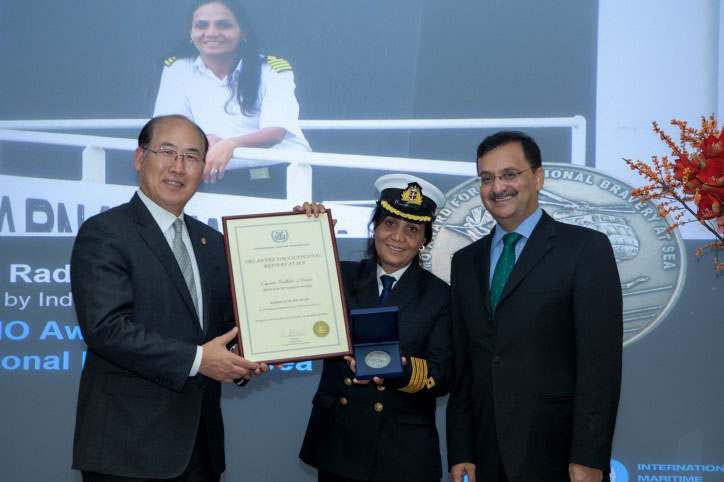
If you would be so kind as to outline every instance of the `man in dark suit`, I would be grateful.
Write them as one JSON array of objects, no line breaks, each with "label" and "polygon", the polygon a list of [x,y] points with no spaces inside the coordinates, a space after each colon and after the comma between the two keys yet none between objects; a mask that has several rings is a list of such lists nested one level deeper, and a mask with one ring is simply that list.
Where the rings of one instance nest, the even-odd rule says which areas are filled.
[{"label": "man in dark suit", "polygon": [[140,188],[129,202],[86,220],[79,231],[71,258],[71,279],[78,320],[88,349],[79,389],[72,467],[82,471],[84,481],[217,480],[224,470],[223,427],[220,408],[220,383],[261,374],[262,367],[228,351],[226,345],[236,337],[222,234],[182,213],[185,205],[196,191],[202,178],[207,141],[200,128],[181,115],[154,118],[141,130],[134,166],[140,174]]},{"label": "man in dark suit", "polygon": [[622,344],[622,295],[613,250],[606,236],[596,231],[557,222],[539,208],[537,194],[545,184],[540,152],[532,138],[520,132],[500,132],[485,139],[478,148],[477,165],[481,181],[480,194],[485,207],[498,223],[489,235],[455,253],[451,270],[451,311],[456,359],[456,380],[447,407],[448,459],[452,481],[459,482],[467,474],[470,481],[497,482],[598,481],[607,480],[620,389]]}]

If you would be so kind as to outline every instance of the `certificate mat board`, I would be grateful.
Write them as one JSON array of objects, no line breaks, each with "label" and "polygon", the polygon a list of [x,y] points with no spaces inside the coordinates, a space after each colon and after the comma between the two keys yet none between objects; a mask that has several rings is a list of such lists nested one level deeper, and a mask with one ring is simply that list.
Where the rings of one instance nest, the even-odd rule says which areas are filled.
[{"label": "certificate mat board", "polygon": [[302,213],[279,213],[245,216],[223,217],[223,223],[235,319],[239,328],[238,341],[241,356],[255,362],[278,363],[348,355],[352,353],[346,309],[342,290],[337,249],[333,231],[331,210],[314,218]]}]

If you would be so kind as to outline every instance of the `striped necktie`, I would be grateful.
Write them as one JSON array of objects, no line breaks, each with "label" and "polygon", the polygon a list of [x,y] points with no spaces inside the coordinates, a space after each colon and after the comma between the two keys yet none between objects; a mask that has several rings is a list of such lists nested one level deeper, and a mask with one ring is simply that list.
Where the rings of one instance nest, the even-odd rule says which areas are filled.
[{"label": "striped necktie", "polygon": [[183,223],[181,219],[176,219],[173,224],[174,232],[174,237],[172,246],[172,250],[180,268],[184,279],[188,288],[196,313],[200,316],[198,312],[198,303],[197,294],[191,260],[187,249],[182,239],[182,225]]}]

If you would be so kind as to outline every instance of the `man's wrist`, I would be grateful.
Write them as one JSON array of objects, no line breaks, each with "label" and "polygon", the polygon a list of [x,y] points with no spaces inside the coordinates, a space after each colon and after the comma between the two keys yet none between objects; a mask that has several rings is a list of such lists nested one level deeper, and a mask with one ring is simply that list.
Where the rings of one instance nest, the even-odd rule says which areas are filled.
[{"label": "man's wrist", "polygon": [[196,353],[191,369],[189,373],[189,378],[197,375],[199,371],[203,355],[203,346],[197,346]]}]

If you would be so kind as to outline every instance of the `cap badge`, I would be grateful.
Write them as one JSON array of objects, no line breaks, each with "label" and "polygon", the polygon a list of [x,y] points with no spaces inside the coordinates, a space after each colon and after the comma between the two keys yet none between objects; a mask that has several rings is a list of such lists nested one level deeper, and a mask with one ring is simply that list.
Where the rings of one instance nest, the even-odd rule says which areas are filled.
[{"label": "cap badge", "polygon": [[422,205],[423,199],[422,192],[422,188],[416,183],[410,183],[407,188],[401,194],[401,200],[409,204],[418,205]]}]

